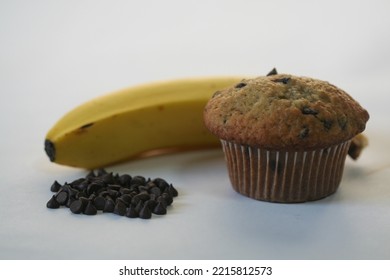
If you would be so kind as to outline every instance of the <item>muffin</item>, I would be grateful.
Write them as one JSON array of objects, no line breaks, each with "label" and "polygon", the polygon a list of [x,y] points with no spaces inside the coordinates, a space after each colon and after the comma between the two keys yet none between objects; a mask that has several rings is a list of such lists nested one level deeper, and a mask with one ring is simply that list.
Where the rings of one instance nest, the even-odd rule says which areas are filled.
[{"label": "muffin", "polygon": [[277,73],[275,69],[266,76],[243,80],[234,86],[216,92],[209,101],[204,110],[204,121],[207,128],[221,140],[231,182],[234,189],[244,195],[259,200],[288,203],[301,202],[321,199],[335,192],[341,181],[345,161],[352,139],[363,131],[369,118],[368,112],[346,92],[327,82],[316,79]]}]

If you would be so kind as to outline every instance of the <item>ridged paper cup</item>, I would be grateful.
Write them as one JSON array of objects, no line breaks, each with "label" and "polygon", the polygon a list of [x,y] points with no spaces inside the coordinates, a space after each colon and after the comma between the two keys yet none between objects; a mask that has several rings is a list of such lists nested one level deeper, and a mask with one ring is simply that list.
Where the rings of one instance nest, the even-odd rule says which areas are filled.
[{"label": "ridged paper cup", "polygon": [[316,200],[323,198],[332,194],[336,191],[340,184],[344,168],[344,165],[350,143],[349,141],[322,149],[307,151],[274,151],[242,145],[227,141],[221,140],[222,146],[224,151],[231,183],[234,189],[241,194],[259,200],[272,202],[291,203],[295,203]]}]

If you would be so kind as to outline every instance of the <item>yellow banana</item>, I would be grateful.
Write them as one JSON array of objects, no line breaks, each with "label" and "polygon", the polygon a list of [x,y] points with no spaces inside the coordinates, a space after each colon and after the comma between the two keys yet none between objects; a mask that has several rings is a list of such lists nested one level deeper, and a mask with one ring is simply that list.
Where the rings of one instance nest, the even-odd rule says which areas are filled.
[{"label": "yellow banana", "polygon": [[156,82],[132,87],[94,99],[77,107],[62,117],[47,133],[45,141],[45,150],[51,161],[65,165],[90,169],[102,167],[139,156],[144,153],[164,149],[186,149],[208,147],[220,145],[218,139],[207,131],[203,123],[203,109],[207,102],[215,91],[232,85],[242,80],[243,77],[208,77],[204,78],[182,79],[163,82]]}]

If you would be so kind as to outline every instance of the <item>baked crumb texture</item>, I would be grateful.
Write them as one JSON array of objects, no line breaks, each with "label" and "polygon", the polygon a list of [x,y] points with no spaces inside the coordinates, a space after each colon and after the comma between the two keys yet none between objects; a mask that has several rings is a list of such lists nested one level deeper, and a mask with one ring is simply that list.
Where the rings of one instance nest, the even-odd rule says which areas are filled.
[{"label": "baked crumb texture", "polygon": [[221,139],[244,145],[272,150],[309,150],[328,147],[351,139],[365,129],[365,125],[369,118],[368,112],[346,92],[327,82],[315,79],[284,74],[277,74],[244,80],[232,87],[216,92],[205,107],[204,118],[207,128]]}]

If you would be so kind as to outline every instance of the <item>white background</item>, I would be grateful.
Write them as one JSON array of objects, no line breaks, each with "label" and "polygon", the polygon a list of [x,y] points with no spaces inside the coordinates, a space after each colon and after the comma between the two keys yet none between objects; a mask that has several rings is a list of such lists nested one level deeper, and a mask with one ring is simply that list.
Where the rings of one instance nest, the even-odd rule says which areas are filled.
[{"label": "white background", "polygon": [[[247,0],[227,1],[120,1],[77,0],[58,1],[0,0],[0,175],[0,259],[390,259],[390,225],[389,148],[390,136],[388,103],[390,91],[390,2],[386,0],[346,1],[251,1]],[[74,215],[67,209],[48,210],[45,205],[51,194],[49,187],[55,179],[62,183],[85,175],[86,171],[50,163],[43,151],[43,143],[46,132],[61,116],[74,107],[96,96],[128,86],[151,81],[207,75],[264,75],[274,67],[280,72],[313,77],[329,81],[347,91],[370,112],[371,117],[366,130],[371,144],[357,163],[347,159],[343,180],[338,193],[320,201],[301,204],[275,204],[251,200],[234,192],[229,183],[222,152],[218,150],[194,152],[140,160],[109,167],[109,171],[149,177],[162,177],[173,183],[181,193],[164,217],[154,216],[151,220],[131,219],[109,214],[93,216]]]}]

